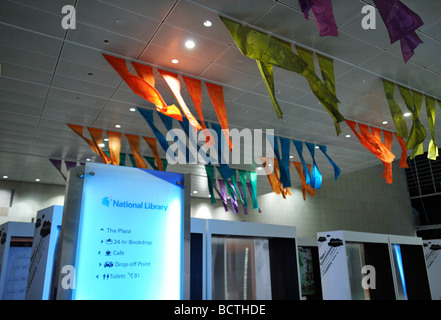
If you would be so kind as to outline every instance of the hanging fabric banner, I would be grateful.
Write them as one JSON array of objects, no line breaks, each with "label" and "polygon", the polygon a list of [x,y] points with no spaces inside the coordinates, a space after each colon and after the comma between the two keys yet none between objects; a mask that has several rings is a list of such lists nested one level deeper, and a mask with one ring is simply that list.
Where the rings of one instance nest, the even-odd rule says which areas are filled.
[{"label": "hanging fabric banner", "polygon": [[230,167],[226,164],[226,160],[223,157],[223,152],[224,146],[222,142],[223,141],[222,136],[222,129],[220,125],[215,123],[211,123],[211,125],[212,129],[216,132],[217,138],[217,142],[216,140],[217,145],[218,159],[218,163],[220,164],[220,168],[223,177],[226,177],[226,179],[230,178],[233,174],[233,172]]},{"label": "hanging fabric banner", "polygon": [[145,109],[141,108],[137,108],[137,109],[146,121],[153,132],[157,140],[158,141],[162,148],[168,155],[171,159],[175,159],[175,155],[174,154],[169,147],[169,145],[165,137],[157,128],[154,123],[153,112],[152,110]]},{"label": "hanging fabric banner", "polygon": [[279,119],[282,118],[283,113],[275,94],[275,88],[273,70],[273,65],[269,63],[264,62],[260,60],[256,60],[258,68],[260,72],[265,84],[271,100],[273,104],[276,114]]},{"label": "hanging fabric banner", "polygon": [[205,168],[207,176],[208,187],[210,195],[211,202],[212,204],[216,203],[216,202],[213,190],[214,182],[214,167],[211,165],[205,165]]},{"label": "hanging fabric banner", "polygon": [[[388,162],[382,161],[384,166],[385,166],[385,169],[383,173],[383,178],[387,180],[385,181],[390,185],[393,181],[392,166],[392,162]],[[384,144],[386,148],[390,151],[392,146],[393,140],[393,134],[392,132],[383,130]],[[373,127],[371,127],[372,134],[377,138],[377,140],[381,141],[381,129]]]},{"label": "hanging fabric banner", "polygon": [[412,150],[412,154],[410,155],[410,159],[413,159],[416,155],[423,154],[423,143],[426,137],[426,131],[424,127],[419,120],[419,116],[422,104],[423,96],[421,93],[413,91],[412,92],[408,89],[398,85],[399,90],[404,101],[407,107],[411,114],[413,122],[412,127],[407,140],[406,148]]},{"label": "hanging fabric banner", "polygon": [[109,157],[103,153],[101,149],[94,141],[83,136],[83,126],[68,124],[69,127],[86,142],[95,153],[100,156],[100,157],[103,162],[104,163],[108,163],[109,159]]},{"label": "hanging fabric banner", "polygon": [[62,167],[61,169],[62,163],[62,161],[61,160],[49,159],[49,160],[52,164],[62,176],[65,181],[66,181],[66,177],[62,172]]},{"label": "hanging fabric banner", "polygon": [[104,163],[109,164],[111,163],[111,159],[105,154],[104,154],[103,150],[99,147],[102,142],[103,136],[103,131],[102,129],[92,128],[88,127],[90,128],[87,128],[92,139],[95,145],[98,146],[98,149],[101,159],[105,160],[104,161]]},{"label": "hanging fabric banner", "polygon": [[333,167],[334,169],[334,180],[336,181],[338,178],[341,172],[340,168],[337,165],[328,155],[327,152],[327,147],[322,145],[318,145],[319,148],[328,160]]},{"label": "hanging fabric banner", "polygon": [[258,202],[257,199],[257,173],[254,171],[250,171],[248,172],[249,178],[250,183],[247,183],[247,186],[249,190],[249,192],[252,198],[253,209],[258,209],[260,213],[261,212],[259,208]]},{"label": "hanging fabric banner", "polygon": [[237,182],[237,191],[239,192],[239,196],[241,199],[242,205],[244,212],[245,216],[246,215],[248,214],[247,209],[247,203],[243,200],[246,195],[246,184],[244,185],[243,186],[241,182]]},{"label": "hanging fabric banner", "polygon": [[306,172],[309,172],[309,167],[311,166],[307,165],[308,170],[308,171],[305,171],[302,163],[292,161],[295,167],[301,181],[301,189],[303,197],[303,200],[306,201],[306,193],[307,193],[311,196],[315,196],[316,194],[316,190],[306,183]]},{"label": "hanging fabric banner", "polygon": [[385,93],[390,111],[397,131],[397,135],[403,138],[408,138],[408,130],[405,118],[398,104],[394,98],[394,92],[395,84],[387,80],[382,79]]},{"label": "hanging fabric banner", "polygon": [[170,72],[164,70],[158,69],[158,71],[162,76],[166,82],[173,93],[189,123],[196,132],[202,128],[198,121],[197,121],[188,108],[185,102],[180,93],[181,88],[179,79],[177,74]]},{"label": "hanging fabric banner", "polygon": [[[333,60],[320,54],[316,54],[319,62],[319,66],[322,77],[324,84],[329,91],[336,97],[335,77],[334,70],[334,64]],[[333,119],[336,130],[339,134],[340,131],[339,122],[344,121],[344,119],[338,111],[338,103],[334,101],[328,99],[324,99],[320,101],[331,117]],[[309,68],[315,73],[314,60],[313,56],[313,52],[307,49],[297,46],[296,45],[296,49],[300,57],[307,63]],[[311,81],[310,85],[312,88],[315,84]]]},{"label": "hanging fabric banner", "polygon": [[322,175],[319,170],[315,160],[315,145],[311,143],[307,142],[304,143],[307,147],[311,155],[313,163],[312,171],[311,176],[311,187],[315,189],[319,189],[321,188],[322,180]]},{"label": "hanging fabric banner", "polygon": [[109,148],[111,163],[114,165],[119,165],[120,161],[121,140],[121,132],[107,131],[107,136],[109,140],[108,146]]},{"label": "hanging fabric banner", "polygon": [[[212,104],[214,108],[221,127],[225,136],[226,142],[227,140],[229,144],[229,148],[231,151],[233,147],[232,142],[229,136],[229,127],[224,98],[223,91],[223,87],[221,86],[206,82],[206,87],[208,91]],[[220,136],[217,137],[220,138]]]},{"label": "hanging fabric banner", "polygon": [[147,166],[144,160],[139,151],[139,136],[128,134],[125,135],[128,141],[133,154],[134,159],[136,164],[136,167],[139,168],[147,169]]},{"label": "hanging fabric banner", "polygon": [[402,53],[405,63],[414,55],[414,50],[419,44],[423,43],[416,33],[415,31],[424,24],[424,23],[420,17],[406,6],[400,0],[373,0],[388,31],[391,44],[400,39]]},{"label": "hanging fabric banner", "polygon": [[338,29],[335,20],[331,0],[298,0],[300,8],[304,15],[305,19],[309,20],[309,10],[312,10],[319,32],[319,36],[338,36]]},{"label": "hanging fabric banner", "polygon": [[224,206],[225,212],[228,212],[229,210],[228,205],[228,201],[226,191],[226,185],[224,181],[220,179],[216,179],[219,184],[219,195],[222,201]]},{"label": "hanging fabric banner", "polygon": [[241,189],[240,193],[241,193],[243,200],[244,207],[247,208],[248,206],[248,202],[246,193],[247,175],[247,171],[245,170],[238,170],[240,181],[240,185],[239,189]]},{"label": "hanging fabric banner", "polygon": [[[391,144],[390,138],[393,135],[387,135],[387,141],[385,146],[381,140],[380,135],[376,129],[371,127],[375,133],[371,133],[368,126],[363,124],[358,124],[360,132],[359,134],[355,128],[356,123],[352,121],[346,120],[347,123],[359,140],[361,144],[365,147],[385,164],[387,170],[390,163],[391,164],[395,157],[395,156],[391,151],[389,147]],[[392,174],[390,170],[390,174],[385,172],[382,176],[385,177],[387,183],[392,183]]]},{"label": "hanging fabric banner", "polygon": [[280,137],[282,147],[282,151],[284,155],[284,161],[282,161],[279,150],[277,137],[272,136],[274,135],[267,134],[268,141],[269,141],[274,151],[279,169],[280,175],[280,182],[283,186],[284,189],[291,186],[289,171],[289,152],[290,140],[286,138]]},{"label": "hanging fabric banner", "polygon": [[132,90],[136,94],[155,105],[158,111],[180,121],[182,120],[182,116],[179,110],[175,105],[167,106],[167,105],[160,94],[155,88],[155,82],[153,72],[151,67],[132,62],[132,64],[139,76],[137,76],[129,72],[127,68],[126,61],[122,59],[104,54],[103,55],[104,57],[115,70]]},{"label": "hanging fabric banner", "polygon": [[208,130],[204,120],[202,109],[202,104],[201,91],[202,93],[201,81],[196,79],[185,76],[183,76],[184,81],[188,90],[200,120],[203,131],[206,141],[207,148],[209,148],[215,144],[214,138],[213,138]]},{"label": "hanging fabric banner", "polygon": [[226,183],[228,183],[231,190],[232,188],[234,197],[232,196],[230,196],[230,200],[232,204],[233,210],[233,211],[235,214],[239,213],[238,199],[239,193],[240,192],[236,192],[236,189],[232,182],[233,181],[226,181]]},{"label": "hanging fabric banner", "polygon": [[429,143],[428,152],[427,158],[431,160],[436,160],[439,154],[438,153],[438,148],[436,144],[435,137],[434,127],[435,123],[435,106],[436,102],[434,98],[426,96],[425,97],[426,109],[429,126],[429,130],[431,135],[431,139]]},{"label": "hanging fabric banner", "polygon": [[[339,112],[337,107],[339,102],[335,94],[330,91],[325,84],[315,73],[301,57],[293,52],[289,43],[269,36],[258,31],[225,18],[220,17],[242,54],[258,61],[258,65],[272,100],[275,101],[274,90],[274,85],[272,69],[267,66],[271,65],[298,73],[306,78],[313,93],[333,117],[336,121],[336,133],[340,134],[339,122],[344,121],[344,118]],[[279,104],[273,102],[275,108],[279,118],[282,116]]]},{"label": "hanging fabric banner", "polygon": [[155,160],[156,166],[157,167],[159,171],[165,171],[163,163],[159,156],[158,150],[157,147],[157,141],[155,138],[149,137],[143,137],[144,139],[147,143],[151,151],[152,151],[154,160]]},{"label": "hanging fabric banner", "polygon": [[401,137],[399,137],[395,132],[394,134],[395,136],[400,145],[401,149],[401,155],[399,165],[400,168],[409,168],[407,161],[407,150],[406,146],[407,142]]},{"label": "hanging fabric banner", "polygon": [[311,183],[311,179],[307,163],[306,162],[303,157],[303,142],[301,141],[293,140],[294,144],[298,154],[304,170],[305,174],[305,180],[307,185],[310,185]]}]

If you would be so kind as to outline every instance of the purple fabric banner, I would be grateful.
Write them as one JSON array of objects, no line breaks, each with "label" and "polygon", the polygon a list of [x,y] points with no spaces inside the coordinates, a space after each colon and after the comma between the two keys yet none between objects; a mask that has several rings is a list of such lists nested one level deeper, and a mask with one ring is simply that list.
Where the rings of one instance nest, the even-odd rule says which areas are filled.
[{"label": "purple fabric banner", "polygon": [[332,2],[331,0],[298,0],[301,9],[304,15],[307,20],[309,19],[308,13],[311,8],[319,31],[320,36],[333,36],[338,37],[338,30],[333,13]]},{"label": "purple fabric banner", "polygon": [[234,186],[232,182],[228,180],[228,182],[231,188],[233,189],[234,193],[234,197],[230,196],[230,198],[232,205],[234,213],[239,213],[238,200],[237,202],[238,197]]},{"label": "purple fabric banner", "polygon": [[[243,191],[243,187],[241,182],[237,182],[237,187],[238,185],[239,192],[242,198],[242,199],[246,199],[246,195]],[[242,202],[244,212],[245,216],[247,213],[247,205],[245,201]]]},{"label": "purple fabric banner", "polygon": [[[225,211],[225,212],[229,212],[228,204],[227,200],[226,191],[226,187],[224,182],[222,181],[224,180],[214,179],[213,187],[218,194],[222,201]],[[217,187],[216,184],[216,180],[218,181],[220,186],[220,191]]]},{"label": "purple fabric banner", "polygon": [[62,176],[65,181],[66,179],[66,178],[64,174],[63,174],[61,170],[62,162],[61,160],[49,159],[49,160],[53,165],[59,172]]},{"label": "purple fabric banner", "polygon": [[400,0],[373,0],[377,8],[388,31],[391,44],[400,39],[403,57],[405,62],[406,62],[413,56],[415,48],[422,42],[415,32],[417,28],[421,27],[424,23],[420,17],[406,6]]}]

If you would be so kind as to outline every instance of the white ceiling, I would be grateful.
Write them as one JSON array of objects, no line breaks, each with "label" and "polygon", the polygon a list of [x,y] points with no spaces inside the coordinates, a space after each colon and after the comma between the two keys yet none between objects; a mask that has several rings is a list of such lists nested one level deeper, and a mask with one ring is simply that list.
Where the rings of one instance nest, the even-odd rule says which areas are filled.
[{"label": "white ceiling", "polygon": [[[402,0],[406,5],[420,15],[425,24],[416,32],[424,42],[415,50],[415,54],[407,64],[403,62],[399,43],[390,44],[388,34],[378,13],[376,30],[363,30],[361,26],[361,7],[373,1],[351,0],[333,0],[334,13],[339,30],[339,37],[319,37],[313,16],[306,22],[296,0],[99,0],[20,0],[12,1],[0,0],[0,178],[6,174],[9,180],[33,182],[38,177],[42,183],[65,184],[64,180],[50,162],[49,158],[83,162],[86,158],[99,159],[90,149],[66,124],[70,123],[145,136],[154,135],[139,113],[129,111],[129,107],[136,106],[153,109],[152,105],[133,93],[101,55],[105,53],[169,70],[223,86],[230,127],[274,129],[275,134],[327,146],[329,154],[345,173],[382,163],[363,147],[355,137],[344,138],[351,131],[345,123],[341,124],[342,134],[337,137],[331,118],[310,91],[305,79],[294,73],[276,67],[275,76],[278,98],[284,113],[283,119],[277,118],[254,60],[242,56],[218,16],[222,15],[240,21],[281,38],[334,58],[340,112],[348,119],[395,131],[383,91],[381,76],[441,99],[441,0]],[[208,195],[204,166],[186,165],[169,169],[175,171],[192,173],[192,187],[202,196]],[[66,31],[61,26],[61,7],[67,4],[76,5],[76,29]],[[203,91],[203,111],[206,121],[218,122],[207,92]],[[170,90],[159,75],[156,86],[168,104],[175,102]],[[316,160],[324,176],[333,176],[332,168],[320,151]],[[270,186],[262,175],[259,179],[259,192],[266,192]],[[183,85],[182,95],[192,111],[196,115],[187,91]],[[187,38],[195,41],[196,47],[190,51],[183,46]],[[399,158],[401,149],[395,140],[392,151]],[[428,128],[424,106],[421,113],[422,123]],[[436,137],[441,143],[441,124],[436,129]],[[141,143],[143,155],[150,154],[147,145]],[[211,20],[213,24],[209,29],[203,26],[204,20]],[[300,182],[294,171],[291,176],[294,185]],[[122,150],[129,151],[128,145],[124,142]],[[170,62],[176,58],[181,62],[175,65]],[[114,124],[120,124],[123,128],[115,129]]]}]

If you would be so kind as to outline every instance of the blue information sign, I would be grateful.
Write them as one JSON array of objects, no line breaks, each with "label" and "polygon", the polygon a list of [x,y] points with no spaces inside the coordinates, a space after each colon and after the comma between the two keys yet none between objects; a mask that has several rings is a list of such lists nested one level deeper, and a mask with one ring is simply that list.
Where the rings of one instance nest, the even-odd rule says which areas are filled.
[{"label": "blue information sign", "polygon": [[184,225],[184,205],[185,193],[183,174],[108,165],[87,163],[84,177],[75,264],[75,287],[72,291],[72,299],[183,299]]}]

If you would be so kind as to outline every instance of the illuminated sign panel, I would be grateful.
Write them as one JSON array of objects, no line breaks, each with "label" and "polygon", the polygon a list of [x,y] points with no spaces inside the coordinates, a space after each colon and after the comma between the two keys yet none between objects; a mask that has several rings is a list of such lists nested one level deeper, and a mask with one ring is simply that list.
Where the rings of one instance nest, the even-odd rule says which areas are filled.
[{"label": "illuminated sign panel", "polygon": [[72,291],[72,299],[183,299],[184,226],[184,175],[182,174],[108,165],[88,163],[85,170],[82,192],[81,210],[79,222],[75,264],[75,287]]}]

